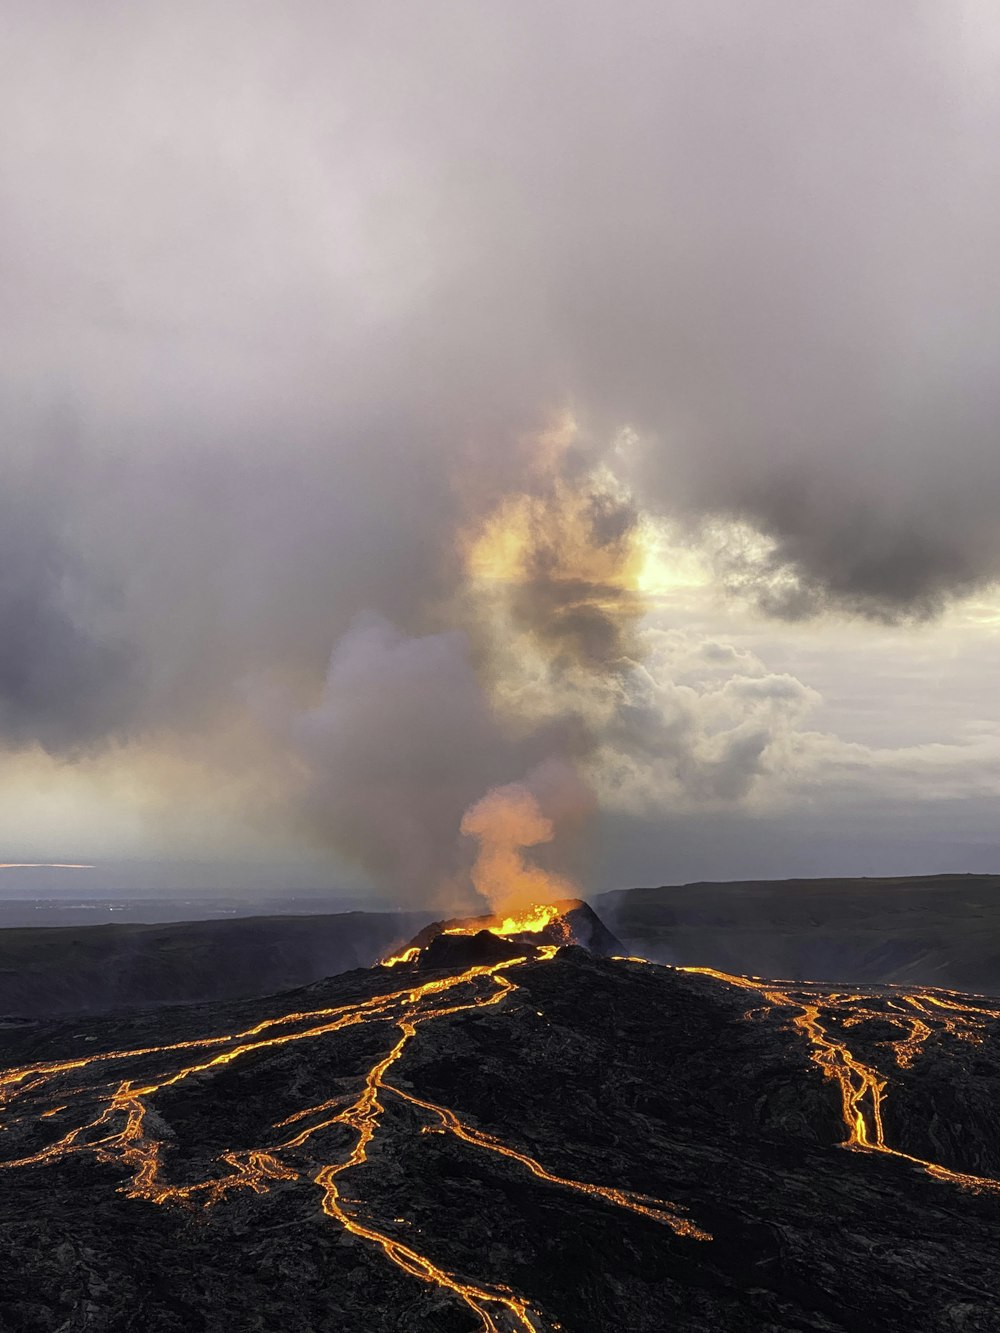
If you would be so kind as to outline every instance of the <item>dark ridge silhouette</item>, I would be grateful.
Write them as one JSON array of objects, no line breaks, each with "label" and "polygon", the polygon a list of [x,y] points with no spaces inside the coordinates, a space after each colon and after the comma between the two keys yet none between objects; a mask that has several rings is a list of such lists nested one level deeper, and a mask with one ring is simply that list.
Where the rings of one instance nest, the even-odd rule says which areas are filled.
[{"label": "dark ridge silhouette", "polygon": [[1000,876],[947,874],[917,877],[714,882],[619,890],[593,899],[599,913],[622,938],[627,951],[671,963],[708,965],[725,971],[777,977],[858,983],[901,982],[1000,994]]},{"label": "dark ridge silhouette", "polygon": [[322,915],[267,916],[151,925],[117,924],[77,927],[15,928],[0,930],[0,1014],[31,1016],[105,1012],[126,1007],[225,1000],[270,994],[359,966],[369,965],[409,935],[427,917],[411,914],[353,912]]}]

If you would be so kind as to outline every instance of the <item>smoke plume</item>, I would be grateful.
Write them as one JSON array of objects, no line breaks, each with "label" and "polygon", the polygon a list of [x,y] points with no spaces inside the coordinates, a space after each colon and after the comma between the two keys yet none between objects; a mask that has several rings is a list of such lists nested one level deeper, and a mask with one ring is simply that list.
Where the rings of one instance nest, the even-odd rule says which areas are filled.
[{"label": "smoke plume", "polygon": [[531,863],[524,855],[525,850],[552,842],[555,831],[553,821],[542,814],[538,801],[526,785],[509,784],[491,790],[464,814],[460,833],[478,840],[479,849],[471,871],[471,880],[478,894],[499,914],[571,896],[574,888],[570,882]]},{"label": "smoke plume", "polygon": [[983,0],[876,7],[862,0],[636,3],[332,3],[92,5],[11,4],[0,59],[0,234],[5,296],[0,323],[0,741],[9,762],[41,748],[60,760],[103,752],[149,776],[185,757],[191,790],[229,793],[419,899],[463,878],[462,813],[551,762],[571,771],[601,805],[640,811],[744,799],[775,764],[812,700],[806,687],[760,668],[704,687],[672,677],[663,644],[643,621],[649,534],[664,522],[688,548],[707,552],[720,590],[777,618],[848,614],[889,623],[925,618],[1000,577],[1000,448],[1000,328],[997,19]]}]

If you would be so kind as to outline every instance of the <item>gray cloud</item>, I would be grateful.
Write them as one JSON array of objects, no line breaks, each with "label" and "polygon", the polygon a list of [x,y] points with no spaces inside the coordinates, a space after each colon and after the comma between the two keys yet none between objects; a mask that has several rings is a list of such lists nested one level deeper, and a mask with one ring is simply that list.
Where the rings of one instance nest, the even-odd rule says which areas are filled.
[{"label": "gray cloud", "polygon": [[60,437],[63,425],[58,412],[52,412],[49,423],[53,438],[30,441],[8,439],[4,487],[0,494],[0,733],[13,749],[36,744],[53,753],[80,753],[127,730],[142,692],[139,664],[130,644],[109,628],[117,589],[94,578],[73,548],[72,533],[76,495],[66,484],[65,459],[73,456],[72,442]]},{"label": "gray cloud", "polygon": [[302,820],[318,840],[330,842],[408,897],[441,888],[456,872],[457,836],[464,810],[490,785],[502,779],[512,760],[511,745],[495,722],[473,669],[465,635],[454,632],[416,638],[406,638],[380,617],[364,617],[349,629],[333,654],[320,704],[288,718],[290,740],[306,766],[296,804]]},{"label": "gray cloud", "polygon": [[[691,538],[719,518],[742,519],[769,539],[765,551],[720,550],[719,576],[778,616],[802,617],[833,607],[888,620],[931,615],[950,598],[1000,577],[998,386],[1000,181],[994,168],[1000,109],[986,53],[1000,48],[991,6],[759,2],[430,4],[152,4],[9,4],[0,54],[0,430],[9,444],[0,463],[0,732],[7,744],[68,752],[121,736],[154,747],[165,733],[190,741],[245,706],[245,679],[266,679],[285,696],[316,785],[305,822],[321,826],[320,792],[340,843],[388,836],[352,814],[349,768],[378,788],[390,766],[443,744],[460,772],[426,821],[432,842],[480,784],[512,780],[545,757],[545,744],[514,742],[458,679],[423,706],[424,659],[457,622],[472,638],[470,661],[428,669],[488,676],[475,626],[455,611],[463,577],[454,535],[512,490],[539,490],[528,436],[568,403],[582,427],[563,479],[580,480],[627,423],[641,440],[629,478],[635,504],[672,517]],[[556,589],[541,567],[518,621],[620,681],[632,615],[606,617],[597,583]],[[688,774],[694,790],[732,799],[749,790],[796,700],[749,699],[744,710],[772,709],[766,723],[731,722],[726,749]],[[370,669],[394,701],[392,748],[366,747],[364,725],[386,720],[376,692],[339,704],[360,630],[329,652],[366,610],[384,616],[421,649],[381,642]],[[611,499],[592,513],[594,538],[613,553],[632,533],[632,504]],[[685,753],[681,719],[658,736]],[[417,655],[411,684],[396,686],[405,654]]]}]

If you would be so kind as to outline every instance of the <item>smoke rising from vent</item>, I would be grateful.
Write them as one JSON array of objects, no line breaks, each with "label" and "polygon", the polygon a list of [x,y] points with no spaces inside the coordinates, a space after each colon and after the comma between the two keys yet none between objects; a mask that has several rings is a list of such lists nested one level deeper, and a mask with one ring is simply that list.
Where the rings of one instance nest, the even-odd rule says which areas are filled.
[{"label": "smoke rising from vent", "polygon": [[526,850],[551,842],[555,832],[553,821],[543,815],[536,798],[526,786],[518,783],[492,789],[464,814],[460,833],[478,840],[479,849],[471,871],[471,879],[476,890],[497,914],[569,897],[574,889],[571,883],[531,863],[524,854]]},{"label": "smoke rising from vent", "polygon": [[[572,421],[559,424],[560,448],[552,450],[552,432],[542,433],[532,465],[533,491],[510,494],[456,539],[467,572],[448,609],[448,619],[463,628],[414,638],[374,614],[357,618],[333,650],[320,703],[303,711],[273,694],[257,699],[258,710],[291,744],[300,761],[294,800],[302,826],[410,898],[462,906],[474,891],[496,907],[520,907],[549,891],[570,894],[571,883],[524,861],[520,849],[551,843],[564,860],[596,803],[586,770],[616,702],[610,694],[635,664],[624,654],[643,606],[628,582],[636,567],[637,515],[606,473],[577,473]],[[479,839],[480,851],[470,869],[459,834]]]}]

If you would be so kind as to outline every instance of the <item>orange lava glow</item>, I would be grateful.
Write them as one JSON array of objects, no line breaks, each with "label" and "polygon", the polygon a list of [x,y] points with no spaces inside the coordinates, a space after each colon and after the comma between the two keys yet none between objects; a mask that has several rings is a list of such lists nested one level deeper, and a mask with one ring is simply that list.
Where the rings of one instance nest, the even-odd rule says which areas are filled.
[{"label": "orange lava glow", "polygon": [[412,962],[419,956],[420,950],[418,946],[411,946],[400,952],[381,960],[380,965],[387,968],[391,968],[398,964]]},{"label": "orange lava glow", "polygon": [[[397,1231],[401,1218],[379,1220],[362,1213],[362,1202],[343,1193],[343,1181],[351,1174],[358,1193],[367,1173],[378,1169],[368,1152],[382,1126],[388,1099],[417,1113],[422,1133],[446,1133],[472,1148],[503,1158],[544,1183],[641,1216],[689,1239],[711,1239],[676,1205],[633,1191],[560,1176],[520,1149],[460,1119],[456,1113],[386,1080],[423,1026],[503,1004],[517,987],[511,975],[523,966],[551,961],[559,946],[548,943],[520,958],[468,968],[455,975],[419,982],[356,1003],[280,1015],[240,1031],[162,1045],[101,1052],[79,1058],[40,1062],[0,1071],[0,1109],[10,1127],[65,1116],[77,1108],[77,1122],[47,1147],[0,1163],[0,1170],[37,1168],[78,1155],[121,1168],[126,1178],[119,1191],[134,1201],[196,1209],[222,1205],[234,1191],[267,1192],[310,1180],[318,1189],[324,1214],[363,1244],[373,1246],[402,1272],[451,1296],[476,1316],[482,1333],[552,1333],[556,1326],[530,1298],[505,1285],[454,1272]],[[394,1037],[363,1076],[359,1090],[303,1107],[275,1121],[267,1141],[250,1148],[222,1151],[198,1179],[178,1183],[168,1179],[169,1135],[154,1107],[157,1093],[197,1076],[210,1077],[215,1071],[265,1050],[298,1042],[329,1041],[340,1031],[366,1024],[388,1026]],[[537,932],[559,915],[552,909],[536,906],[525,915],[498,923],[497,933]],[[327,1135],[348,1130],[352,1146],[331,1156]],[[123,1078],[134,1062],[160,1072]],[[412,948],[384,965],[408,959]]]},{"label": "orange lava glow", "polygon": [[568,939],[568,931],[557,907],[543,904],[534,904],[513,915],[506,915],[500,920],[488,925],[477,923],[450,928],[442,933],[450,935],[463,934],[474,934],[483,928],[503,938],[521,934],[538,933],[550,926],[555,926]]},{"label": "orange lava glow", "polygon": [[[684,967],[682,972],[709,976],[734,986],[760,993],[769,1008],[797,1010],[790,1021],[809,1043],[810,1058],[839,1089],[842,1115],[846,1133],[844,1146],[853,1150],[880,1153],[914,1164],[937,1178],[975,1191],[1000,1193],[1000,1180],[957,1171],[899,1150],[886,1142],[883,1117],[888,1081],[876,1068],[863,1062],[829,1029],[834,1017],[846,1028],[870,1020],[887,1020],[891,1015],[871,1007],[872,997],[836,993],[808,993],[814,983],[801,983],[803,994],[771,987],[755,978],[737,976],[706,967]],[[971,1006],[947,992],[909,994],[901,992],[888,1001],[906,1035],[892,1045],[897,1064],[908,1069],[935,1032],[926,1019],[935,1019],[939,1032],[974,1042],[981,1041],[981,1033],[988,1019],[1000,1020],[1000,1010]],[[825,1010],[833,1017],[822,1017]]]},{"label": "orange lava glow", "polygon": [[575,889],[570,882],[530,861],[525,854],[526,850],[552,841],[555,831],[553,820],[544,814],[535,795],[520,782],[493,788],[464,814],[461,824],[461,834],[478,840],[479,848],[470,874],[476,891],[493,907],[495,924],[490,927],[499,934],[515,934],[522,919],[527,923],[523,928],[534,933],[559,917],[557,908],[542,905],[571,897]]},{"label": "orange lava glow", "polygon": [[559,913],[555,906],[536,904],[517,915],[504,917],[500,924],[489,927],[492,932],[501,936],[508,936],[521,933],[538,933],[559,919]]},{"label": "orange lava glow", "polygon": [[424,1132],[450,1134],[473,1146],[507,1157],[522,1164],[538,1179],[607,1201],[619,1207],[668,1225],[676,1234],[709,1241],[712,1236],[678,1213],[677,1207],[640,1193],[576,1181],[551,1173],[533,1158],[504,1144],[492,1136],[464,1125],[450,1110],[386,1083],[386,1088],[405,1101],[434,1115],[439,1127],[426,1126]]}]

